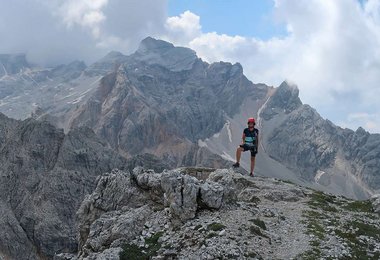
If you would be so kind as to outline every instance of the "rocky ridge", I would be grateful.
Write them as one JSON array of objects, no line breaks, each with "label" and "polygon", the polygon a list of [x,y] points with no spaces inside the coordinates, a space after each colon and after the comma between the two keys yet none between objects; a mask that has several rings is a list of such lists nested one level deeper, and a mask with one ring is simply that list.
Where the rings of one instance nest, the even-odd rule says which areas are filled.
[{"label": "rocky ridge", "polygon": [[54,259],[134,259],[138,258],[167,259],[214,259],[218,258],[247,259],[287,259],[356,258],[377,259],[380,255],[380,226],[379,215],[373,211],[377,206],[369,201],[360,202],[319,192],[274,179],[257,177],[253,178],[246,176],[246,173],[227,169],[193,168],[182,168],[159,173],[139,167],[130,172],[115,170],[99,177],[97,186],[93,193],[86,197],[77,213],[79,221],[79,255],[67,254],[56,255]]},{"label": "rocky ridge", "polygon": [[225,161],[218,155],[212,153],[206,148],[197,145],[198,140],[205,138],[219,131],[223,126],[226,116],[236,113],[244,97],[248,95],[256,99],[260,99],[266,95],[267,87],[259,84],[254,84],[245,77],[241,65],[221,62],[210,64],[204,62],[196,56],[194,51],[187,48],[176,47],[169,43],[151,38],[147,38],[142,41],[138,50],[130,56],[122,56],[116,53],[112,56],[123,62],[111,73],[101,79],[99,86],[91,97],[79,107],[75,107],[59,119],[68,130],[72,127],[84,126],[92,128],[97,134],[106,140],[117,150],[126,156],[131,156],[143,153],[150,153],[167,162],[172,167],[198,165],[218,167],[226,166]]},{"label": "rocky ridge", "polygon": [[[290,176],[299,183],[355,198],[367,198],[379,189],[379,135],[370,134],[360,127],[357,131],[342,129],[321,117],[312,107],[302,104],[297,87],[284,81],[278,89],[250,82],[244,75],[242,65],[222,62],[210,64],[203,62],[192,50],[148,37],[136,52],[128,57],[115,51],[89,67],[78,61],[53,68],[39,68],[26,62],[25,55],[0,55],[0,110],[18,118],[25,118],[34,110],[33,117],[40,119],[13,120],[0,113],[0,216],[0,259],[50,259],[55,254],[80,250],[78,258],[99,259],[132,253],[139,255],[171,258],[202,258],[225,257],[248,258],[295,257],[378,258],[378,220],[379,198],[375,195],[371,201],[357,202],[266,178],[251,179],[229,170],[183,169],[170,171],[163,171],[181,165],[205,165],[222,169],[232,157],[247,117],[256,115],[263,138],[258,157],[257,174],[277,177]],[[134,170],[135,165],[153,168],[157,171]],[[123,169],[100,177],[96,177],[114,168]],[[66,128],[66,134],[51,124]],[[77,258],[76,254],[56,257]],[[79,224],[75,214],[81,204],[78,214]],[[295,240],[298,248],[291,247]]]},{"label": "rocky ridge", "polygon": [[62,64],[51,68],[41,67],[29,64],[24,54],[16,55],[0,54],[0,112],[10,117],[17,119],[26,119],[32,115],[36,117],[48,111],[55,114],[65,113],[68,108],[78,105],[87,100],[89,94],[91,94],[97,83],[100,78],[113,70],[96,70],[92,67],[88,68],[83,61],[74,61],[68,64]]},{"label": "rocky ridge", "polygon": [[73,252],[77,250],[75,213],[85,195],[94,190],[97,176],[114,168],[123,168],[127,163],[125,159],[113,151],[88,128],[77,128],[64,135],[63,129],[57,129],[49,123],[29,119],[22,121],[11,119],[0,114],[0,214],[0,258],[11,259],[51,259],[55,252]]},{"label": "rocky ridge", "polygon": [[[380,187],[379,162],[380,135],[368,133],[361,128],[355,131],[340,128],[322,117],[310,106],[302,104],[297,86],[284,81],[277,89],[263,84],[254,84],[245,77],[241,65],[222,62],[209,64],[201,60],[191,49],[175,46],[170,43],[148,37],[142,41],[136,52],[128,56],[118,52],[112,52],[88,67],[79,61],[53,68],[38,68],[27,63],[24,55],[3,55],[1,60],[9,72],[0,78],[0,111],[17,118],[24,118],[34,111],[33,117],[46,120],[67,131],[71,128],[82,126],[91,127],[96,134],[107,141],[113,148],[126,157],[150,155],[158,159],[170,168],[195,165],[220,168],[226,166],[232,160],[247,117],[253,116],[259,119],[262,139],[257,169],[261,175],[286,179],[318,189],[358,199],[365,199],[378,192]],[[248,167],[243,161],[242,166]]]},{"label": "rocky ridge", "polygon": [[[247,117],[254,116],[259,119],[262,139],[257,168],[261,175],[287,179],[315,188],[358,199],[365,199],[379,192],[380,178],[378,171],[380,164],[380,135],[370,134],[362,129],[355,131],[343,129],[324,119],[310,106],[302,104],[297,86],[284,81],[277,89],[261,84],[254,84],[245,77],[241,65],[222,62],[209,64],[198,58],[191,49],[174,46],[170,43],[148,37],[142,41],[137,51],[128,57],[116,52],[110,54],[96,66],[104,65],[106,70],[110,70],[110,61],[114,62],[115,70],[101,79],[98,87],[88,100],[66,112],[63,117],[54,118],[66,128],[82,126],[90,127],[100,136],[109,142],[113,148],[127,157],[147,153],[159,158],[172,168],[183,166],[204,166],[222,168],[234,161],[234,153]],[[286,175],[279,174],[286,170]]]},{"label": "rocky ridge", "polygon": [[270,98],[261,114],[264,119],[263,128],[266,134],[264,142],[265,151],[273,158],[283,164],[304,179],[317,183],[339,193],[347,195],[348,190],[354,191],[350,197],[365,198],[367,193],[378,193],[380,186],[380,176],[378,170],[380,166],[380,134],[371,134],[360,128],[356,131],[340,128],[328,120],[323,119],[316,110],[307,105],[302,104],[298,96],[299,92],[297,87],[284,82]]}]

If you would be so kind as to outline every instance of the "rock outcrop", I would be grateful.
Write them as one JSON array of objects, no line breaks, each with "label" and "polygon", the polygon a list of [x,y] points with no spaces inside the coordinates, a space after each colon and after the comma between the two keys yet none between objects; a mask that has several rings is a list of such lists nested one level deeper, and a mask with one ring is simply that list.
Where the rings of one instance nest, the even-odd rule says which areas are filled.
[{"label": "rock outcrop", "polygon": [[5,255],[7,259],[39,259],[52,258],[55,253],[68,252],[73,252],[77,250],[75,213],[78,209],[85,195],[94,189],[97,176],[114,168],[123,168],[126,163],[125,159],[113,151],[88,128],[74,129],[65,135],[62,130],[58,129],[46,122],[42,122],[31,119],[20,121],[9,119],[0,113],[0,209],[1,213],[0,228],[0,255]]},{"label": "rock outcrop", "polygon": [[[380,222],[369,201],[359,202],[311,190],[273,179],[248,177],[229,169],[182,168],[159,173],[141,168],[136,168],[132,173],[116,170],[99,177],[95,191],[84,200],[78,212],[79,224],[79,254],[58,254],[55,259],[120,259],[150,258],[159,259],[201,259],[234,258],[238,259],[343,258],[371,257],[375,259],[380,255]],[[195,171],[199,179],[192,176]],[[367,228],[372,228],[372,232],[367,232]]]}]

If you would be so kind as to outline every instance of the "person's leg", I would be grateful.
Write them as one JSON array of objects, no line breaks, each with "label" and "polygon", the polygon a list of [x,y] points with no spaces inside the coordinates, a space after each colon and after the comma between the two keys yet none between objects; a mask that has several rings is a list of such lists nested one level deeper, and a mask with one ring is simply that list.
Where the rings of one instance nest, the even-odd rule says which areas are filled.
[{"label": "person's leg", "polygon": [[234,166],[232,167],[238,167],[240,166],[240,162],[241,154],[244,150],[244,148],[240,147],[238,147],[236,151],[236,163],[232,165]]},{"label": "person's leg", "polygon": [[241,147],[238,147],[236,151],[236,162],[239,163],[240,163],[240,160],[242,151],[243,151],[245,150]]},{"label": "person's leg", "polygon": [[253,176],[255,165],[255,161],[256,157],[255,156],[251,156],[251,164],[250,171],[251,169],[250,174],[251,175]]}]

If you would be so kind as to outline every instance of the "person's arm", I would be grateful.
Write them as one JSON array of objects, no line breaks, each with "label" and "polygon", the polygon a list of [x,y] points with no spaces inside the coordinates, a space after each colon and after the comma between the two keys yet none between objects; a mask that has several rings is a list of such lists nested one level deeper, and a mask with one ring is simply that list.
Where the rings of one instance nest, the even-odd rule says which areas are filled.
[{"label": "person's arm", "polygon": [[245,133],[243,131],[242,140],[242,144],[241,142],[242,146],[245,142]]}]

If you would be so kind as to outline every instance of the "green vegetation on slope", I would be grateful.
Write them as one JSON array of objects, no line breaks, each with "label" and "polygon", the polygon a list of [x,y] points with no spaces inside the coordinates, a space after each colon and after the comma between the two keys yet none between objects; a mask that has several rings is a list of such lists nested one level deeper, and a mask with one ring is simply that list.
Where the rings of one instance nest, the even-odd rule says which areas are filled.
[{"label": "green vegetation on slope", "polygon": [[[379,222],[375,223],[370,223],[379,218],[379,216],[373,212],[372,206],[369,201],[350,201],[346,199],[316,191],[310,196],[310,200],[307,203],[312,210],[305,210],[303,214],[305,220],[303,224],[307,227],[307,233],[310,237],[310,249],[298,257],[300,259],[333,259],[337,257],[340,259],[380,259],[380,252],[375,250],[375,246],[380,244],[380,227]],[[340,255],[326,255],[326,252],[332,251],[331,245],[327,243],[330,238],[334,237],[345,247]]]}]

